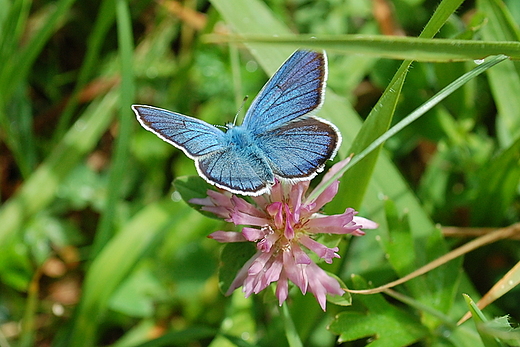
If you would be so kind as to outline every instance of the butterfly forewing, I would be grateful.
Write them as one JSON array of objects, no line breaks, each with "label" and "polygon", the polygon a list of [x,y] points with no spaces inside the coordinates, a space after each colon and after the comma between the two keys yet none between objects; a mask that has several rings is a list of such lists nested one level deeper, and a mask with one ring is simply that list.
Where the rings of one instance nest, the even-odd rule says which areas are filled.
[{"label": "butterfly forewing", "polygon": [[213,152],[222,150],[225,147],[224,134],[221,130],[198,119],[187,116],[166,110],[148,106],[138,105],[133,105],[132,107],[137,116],[137,118],[143,127],[155,134],[165,141],[184,151],[190,158],[194,158],[206,155]]},{"label": "butterfly forewing", "polygon": [[318,109],[323,102],[324,87],[327,75],[327,65],[324,52],[300,51],[295,52],[280,68],[266,84],[252,103],[244,119],[243,126],[255,134],[260,134],[283,125]]}]

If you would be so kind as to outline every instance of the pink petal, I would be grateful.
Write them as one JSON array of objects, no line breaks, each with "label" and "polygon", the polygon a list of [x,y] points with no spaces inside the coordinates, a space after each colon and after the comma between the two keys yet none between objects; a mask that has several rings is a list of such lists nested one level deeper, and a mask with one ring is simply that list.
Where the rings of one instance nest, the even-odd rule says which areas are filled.
[{"label": "pink petal", "polygon": [[329,248],[305,235],[299,237],[299,242],[310,250],[317,254],[320,258],[324,259],[326,263],[331,264],[333,258],[341,258],[337,253],[335,253],[339,251],[339,247]]},{"label": "pink petal", "polygon": [[333,199],[337,193],[339,188],[339,181],[335,181],[330,185],[313,201],[314,205],[311,211],[311,212],[315,212],[319,211],[319,210]]},{"label": "pink petal", "polygon": [[280,254],[276,257],[272,257],[269,265],[270,266],[265,269],[265,273],[264,275],[268,284],[279,280],[281,272],[282,272],[283,268],[283,260]]},{"label": "pink petal", "polygon": [[326,294],[339,295],[343,295],[344,291],[336,279],[326,274],[326,272],[318,266],[313,263],[308,266],[307,271],[309,279],[309,291],[312,292],[315,297],[319,303],[323,311],[327,310],[326,309]]},{"label": "pink petal", "polygon": [[313,262],[310,258],[297,244],[293,243],[291,246],[291,250],[293,255],[294,261],[295,259],[296,264],[302,264],[307,265]]},{"label": "pink petal", "polygon": [[[274,257],[270,255],[263,267],[257,272],[252,270],[256,262],[252,264],[248,272],[249,273],[248,277],[244,280],[244,290],[246,297],[253,293],[257,294],[261,291],[265,289],[269,284],[279,279],[282,268],[282,261],[280,256]],[[256,260],[258,261],[263,256],[261,256]]]},{"label": "pink petal", "polygon": [[261,217],[256,216],[248,214],[235,210],[231,213],[230,220],[230,221],[234,223],[236,225],[244,225],[261,226],[265,226],[269,224],[269,220],[267,218]]},{"label": "pink petal", "polygon": [[358,226],[358,228],[365,229],[375,229],[379,227],[379,224],[371,220],[367,219],[363,217],[354,216],[353,219],[353,220]]},{"label": "pink petal", "polygon": [[208,196],[204,198],[193,198],[188,201],[189,203],[198,205],[207,206],[215,206],[213,202],[209,196]]},{"label": "pink petal", "polygon": [[250,265],[247,271],[247,276],[243,282],[243,291],[247,297],[253,293],[257,293],[264,289],[268,284],[264,275],[264,270],[266,265],[270,259],[271,255],[265,253],[261,253]]},{"label": "pink petal", "polygon": [[314,188],[317,189],[321,189],[322,186],[328,181],[338,172],[342,169],[350,162],[351,158],[352,157],[347,157],[347,158],[337,163],[331,167],[323,177],[321,182]]},{"label": "pink petal", "polygon": [[243,234],[239,232],[219,231],[217,231],[207,236],[210,238],[222,243],[235,242],[242,242],[247,241]]},{"label": "pink petal", "polygon": [[200,198],[194,198],[189,200],[189,204],[190,203],[203,206],[201,209],[212,213],[224,219],[228,219],[230,217],[230,213],[233,209],[233,205],[231,201],[231,197],[225,194],[211,190],[207,191],[208,196],[202,199]]},{"label": "pink petal", "polygon": [[248,273],[250,275],[254,275],[258,274],[263,271],[267,263],[270,259],[272,255],[272,253],[260,253],[260,254],[255,261],[249,268]]},{"label": "pink petal", "polygon": [[285,226],[284,233],[285,237],[289,240],[293,240],[295,233],[293,226],[293,224],[298,220],[294,221],[294,217],[287,204],[284,204],[285,210]]},{"label": "pink petal", "polygon": [[294,223],[300,219],[301,214],[300,210],[301,210],[302,203],[305,193],[309,187],[310,181],[300,181],[292,185],[289,195],[289,205],[293,211],[294,219]]},{"label": "pink petal", "polygon": [[263,252],[270,252],[274,244],[278,241],[279,238],[279,234],[273,232],[266,235],[262,240],[257,243],[257,249]]},{"label": "pink petal", "polygon": [[242,229],[242,233],[244,237],[247,241],[249,241],[253,242],[264,238],[269,231],[269,228],[264,228],[260,229],[256,228],[245,227]]},{"label": "pink petal", "polygon": [[[230,193],[224,192],[226,193],[219,192],[212,190],[207,190],[207,194],[211,201],[214,206],[220,206],[225,207],[231,210],[233,208],[233,204],[231,201],[232,196]],[[194,200],[199,200],[197,199],[191,199]],[[202,200],[204,199],[199,199]]]},{"label": "pink petal", "polygon": [[230,210],[224,207],[220,206],[204,206],[200,209],[204,211],[210,212],[223,219],[229,222],[230,220]]},{"label": "pink petal", "polygon": [[351,208],[347,208],[343,214],[337,215],[330,215],[330,216],[315,214],[313,216],[314,218],[309,219],[307,223],[308,231],[312,233],[321,233],[344,234],[352,233],[357,230],[360,226],[356,224],[353,220],[354,214],[358,212]]},{"label": "pink petal", "polygon": [[232,196],[231,200],[234,206],[234,209],[248,215],[259,217],[266,217],[265,213],[257,208],[257,207],[251,204],[245,200],[234,195],[235,196]]},{"label": "pink petal", "polygon": [[296,263],[294,258],[292,252],[288,251],[284,251],[283,254],[284,271],[288,279],[292,281],[296,285],[299,287],[303,294],[307,292],[308,280],[304,268],[308,265],[302,265]]},{"label": "pink petal", "polygon": [[272,218],[274,222],[274,226],[277,230],[278,229],[282,228],[284,221],[283,209],[284,205],[282,202],[274,202],[267,206],[266,210],[268,213]]},{"label": "pink petal", "polygon": [[277,284],[276,291],[276,296],[278,299],[280,307],[281,306],[288,296],[288,280],[286,275],[285,272],[282,272]]},{"label": "pink petal", "polygon": [[244,281],[245,281],[248,275],[248,270],[252,263],[254,263],[261,253],[258,251],[255,255],[246,262],[237,274],[237,275],[228,289],[225,294],[227,296],[231,295],[233,291],[239,287],[244,285]]},{"label": "pink petal", "polygon": [[282,202],[284,197],[283,194],[283,188],[281,183],[276,179],[274,180],[276,180],[275,184],[271,187],[271,191],[270,198],[271,202]]}]

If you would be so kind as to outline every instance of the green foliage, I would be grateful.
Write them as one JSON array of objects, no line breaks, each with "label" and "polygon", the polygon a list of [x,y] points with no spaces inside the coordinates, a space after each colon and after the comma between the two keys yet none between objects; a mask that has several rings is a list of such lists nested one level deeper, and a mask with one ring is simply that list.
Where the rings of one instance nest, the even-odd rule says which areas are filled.
[{"label": "green foliage", "polygon": [[[460,240],[445,239],[440,226],[500,228],[518,222],[520,169],[520,64],[520,2],[513,0],[443,1],[435,8],[432,2],[416,0],[397,1],[341,0],[318,1],[230,0],[194,1],[102,0],[98,2],[3,0],[0,13],[0,297],[0,346],[311,346],[405,346],[415,343],[427,346],[520,346],[518,287],[482,311],[471,301],[490,289],[520,258],[518,240],[494,244],[460,259],[452,260],[383,294],[331,296],[325,313],[312,296],[290,287],[289,299],[280,310],[272,291],[244,299],[240,289],[228,297],[223,296],[237,273],[256,251],[251,243],[220,244],[206,236],[215,231],[235,228],[187,201],[206,196],[207,189],[216,189],[197,176],[193,162],[176,149],[140,128],[129,105],[148,104],[181,112],[221,126],[232,121],[244,95],[249,95],[247,106],[271,74],[298,46],[328,50],[329,74],[326,101],[318,115],[336,124],[343,136],[339,159],[374,148],[342,177],[338,196],[324,208],[324,213],[340,213],[350,206],[381,225],[364,236],[339,241],[341,259],[322,267],[351,289],[369,289],[403,277],[449,252]],[[492,54],[505,54],[515,58],[492,66],[473,62]],[[474,321],[456,326],[469,307]],[[375,3],[389,10],[390,17],[381,17]],[[517,283],[518,269],[507,275],[511,283]],[[404,129],[387,131],[404,118]],[[373,141],[386,135],[384,145]]]},{"label": "green foliage", "polygon": [[[397,308],[386,301],[382,295],[378,294],[360,297],[360,302],[364,307],[365,311],[350,310],[342,312],[338,315],[330,326],[331,331],[339,335],[339,341],[352,341],[363,338],[373,337],[372,341],[367,345],[372,347],[379,346],[404,346],[409,345],[425,337],[427,331],[413,315]],[[353,288],[358,289],[367,289],[367,283],[360,276],[352,276]]]},{"label": "green foliage", "polygon": [[497,317],[490,321],[487,320],[485,316],[469,296],[464,295],[465,299],[476,325],[479,334],[483,342],[485,347],[516,346],[520,346],[520,329],[516,328],[512,328],[507,316]]},{"label": "green foliage", "polygon": [[225,245],[222,251],[221,258],[220,256],[221,261],[219,273],[219,283],[222,293],[227,293],[236,275],[244,265],[256,252],[255,248],[252,244],[244,242],[245,243],[230,243]]}]

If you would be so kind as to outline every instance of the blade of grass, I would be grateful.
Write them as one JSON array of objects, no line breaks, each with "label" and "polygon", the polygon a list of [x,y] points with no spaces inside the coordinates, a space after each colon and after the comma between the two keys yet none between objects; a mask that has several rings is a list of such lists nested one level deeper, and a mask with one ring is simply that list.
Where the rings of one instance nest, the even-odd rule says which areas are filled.
[{"label": "blade of grass", "polygon": [[[18,86],[20,82],[26,79],[32,65],[51,36],[62,22],[63,18],[68,12],[75,0],[60,0],[53,6],[55,10],[45,23],[41,24],[41,28],[30,40],[19,53],[9,59],[0,65],[0,94],[5,100],[9,99],[13,92],[13,86]],[[0,114],[0,117],[4,117],[6,114]]]},{"label": "blade of grass", "polygon": [[[29,176],[33,169],[36,161],[36,157],[33,133],[31,107],[28,105],[25,85],[21,85],[14,89],[14,100],[7,100],[0,96],[0,127],[5,131],[4,137],[7,145],[11,151],[20,171],[25,179]],[[19,41],[25,28],[30,9],[31,2],[26,0],[18,0],[1,8],[6,12],[0,24],[0,62],[9,62],[19,49]],[[0,72],[6,69],[5,63],[3,69],[0,65]],[[8,118],[8,114],[14,115]],[[8,110],[4,107],[9,106]]]},{"label": "blade of grass", "polygon": [[55,132],[53,136],[55,141],[60,140],[70,123],[72,116],[78,105],[78,98],[80,92],[85,86],[94,73],[98,63],[101,52],[102,45],[104,44],[106,36],[115,19],[115,0],[104,0],[101,4],[96,22],[90,35],[87,41],[87,51],[82,65],[80,69],[74,89],[59,119]]},{"label": "blade of grass", "polygon": [[375,150],[387,140],[423,115],[463,85],[495,65],[508,59],[507,56],[502,55],[500,56],[494,57],[479,65],[450,84],[437,93],[426,102],[382,135],[373,141],[373,142],[357,155],[353,157],[349,164],[344,167],[340,170],[329,180],[330,184],[325,184],[321,189],[317,189],[308,197],[309,201],[315,198],[329,185],[335,180],[339,179],[346,172],[364,159],[368,155]]},{"label": "blade of grass", "polygon": [[116,14],[118,26],[119,55],[121,67],[122,82],[120,85],[120,93],[119,104],[120,102],[118,136],[115,143],[115,151],[111,165],[109,176],[108,189],[106,204],[103,210],[94,242],[91,257],[94,258],[113,235],[113,221],[116,215],[117,203],[120,197],[122,184],[124,180],[130,140],[131,131],[134,120],[133,113],[130,107],[134,98],[135,89],[133,75],[133,40],[130,14],[126,0],[117,0],[116,7]]},{"label": "blade of grass", "polygon": [[[483,309],[516,287],[520,282],[520,261],[515,266],[508,271],[500,280],[496,282],[490,290],[478,301],[476,305],[479,309]],[[471,316],[469,311],[457,324],[461,324],[465,321]]]},{"label": "blade of grass", "polygon": [[[518,117],[518,111],[520,108],[520,99],[517,97],[520,92],[520,62],[508,62],[488,72],[489,81],[498,112],[498,116],[496,121],[497,131],[497,137],[502,148],[509,146],[520,134],[520,117]],[[516,24],[503,2],[498,0],[479,0],[477,3],[477,8],[487,15],[488,23],[481,29],[484,39],[489,40],[511,40],[520,41],[520,33]]]},{"label": "blade of grass", "polygon": [[[385,133],[388,129],[390,125],[405,77],[413,61],[407,60],[401,64],[399,69],[379,100],[376,106],[373,108],[353,142],[349,152],[357,154],[365,149],[377,138]],[[336,206],[341,206],[341,208],[336,207],[332,212],[341,213],[343,206],[351,206],[356,209],[359,209],[371,178],[382,146],[382,143],[374,152],[362,160],[354,170],[352,170],[343,177],[343,180],[346,184],[341,185],[338,193],[335,198]],[[420,38],[431,38],[439,31],[442,26],[460,5],[463,0],[443,0],[438,7],[420,35]],[[356,186],[356,190],[351,188]]]},{"label": "blade of grass", "polygon": [[488,56],[502,54],[507,55],[514,59],[520,59],[520,43],[511,39],[499,42],[493,41],[477,41],[453,39],[433,39],[396,36],[366,35],[337,35],[333,36],[317,35],[265,36],[256,36],[252,35],[240,36],[225,36],[209,35],[204,39],[209,42],[254,43],[289,46],[293,48],[324,49],[330,52],[361,55],[392,59],[431,62],[450,62],[482,59]]},{"label": "blade of grass", "polygon": [[479,334],[485,347],[503,347],[503,345],[499,343],[496,339],[481,330],[481,325],[487,321],[484,315],[475,304],[471,297],[465,294],[463,294],[465,300],[475,322],[476,327]]},{"label": "blade of grass", "polygon": [[298,334],[289,310],[287,306],[287,303],[283,303],[281,309],[280,308],[282,318],[284,323],[285,330],[288,343],[290,347],[303,347],[302,342]]},{"label": "blade of grass", "polygon": [[479,188],[474,197],[472,203],[471,215],[472,225],[485,226],[500,225],[504,219],[504,212],[512,205],[514,200],[517,196],[517,188],[520,177],[520,166],[517,164],[520,157],[520,136],[508,147],[495,156],[478,174],[479,183]]},{"label": "blade of grass", "polygon": [[36,143],[33,130],[33,113],[31,104],[28,96],[26,92],[28,86],[24,83],[17,88],[8,104],[9,104],[8,110],[10,115],[9,124],[6,129],[9,129],[6,134],[6,140],[21,173],[24,179],[27,179],[34,170],[37,163],[37,154]]},{"label": "blade of grass", "polygon": [[19,231],[25,220],[49,204],[55,197],[56,189],[60,183],[83,157],[88,152],[96,145],[99,139],[108,126],[112,118],[113,110],[118,98],[116,91],[111,91],[102,99],[94,101],[80,118],[75,123],[46,159],[12,197],[0,207],[0,244],[5,244],[6,240]]},{"label": "blade of grass", "polygon": [[[0,126],[5,134],[6,142],[23,174],[27,176],[32,169],[31,164],[31,151],[25,148],[27,138],[32,139],[32,126],[27,115],[12,119],[8,115],[8,107],[11,107],[13,94],[20,93],[20,88],[25,88],[24,83],[34,62],[53,33],[62,24],[62,20],[75,0],[60,0],[51,7],[55,11],[48,16],[28,42],[20,50],[18,40],[24,29],[30,5],[30,1],[18,1],[14,3],[2,29],[7,31],[1,31],[0,54],[0,99]],[[10,130],[13,121],[20,126],[19,132]]]},{"label": "blade of grass", "polygon": [[19,40],[25,28],[26,22],[29,15],[31,1],[27,0],[18,0],[11,3],[7,2],[3,8],[2,14],[3,13],[0,24],[2,36],[0,34],[0,61],[7,62],[12,55],[16,52],[19,47]]},{"label": "blade of grass", "polygon": [[21,327],[20,347],[29,347],[34,346],[35,339],[36,325],[36,318],[39,300],[40,291],[40,287],[39,282],[41,278],[42,274],[41,269],[38,269],[34,274],[28,289],[27,293],[28,297],[27,302],[25,306],[25,310],[23,319]]},{"label": "blade of grass", "polygon": [[[190,209],[187,205],[176,204],[168,197],[161,201],[149,205],[135,215],[107,244],[93,261],[87,273],[84,283],[81,301],[77,308],[73,325],[69,335],[57,341],[59,346],[95,346],[97,337],[97,327],[102,323],[101,318],[106,311],[109,299],[121,282],[142,257],[143,252],[147,251],[154,241],[164,231],[166,226],[177,222],[185,216],[189,215]],[[172,215],[173,209],[177,213]]]}]

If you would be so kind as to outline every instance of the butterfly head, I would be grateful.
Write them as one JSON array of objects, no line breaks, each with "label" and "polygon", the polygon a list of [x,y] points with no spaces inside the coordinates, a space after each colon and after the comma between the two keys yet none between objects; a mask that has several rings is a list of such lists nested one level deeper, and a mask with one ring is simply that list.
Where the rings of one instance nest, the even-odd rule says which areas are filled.
[{"label": "butterfly head", "polygon": [[234,128],[236,126],[235,122],[231,123],[233,122],[229,122],[225,124],[224,128],[227,130]]}]

